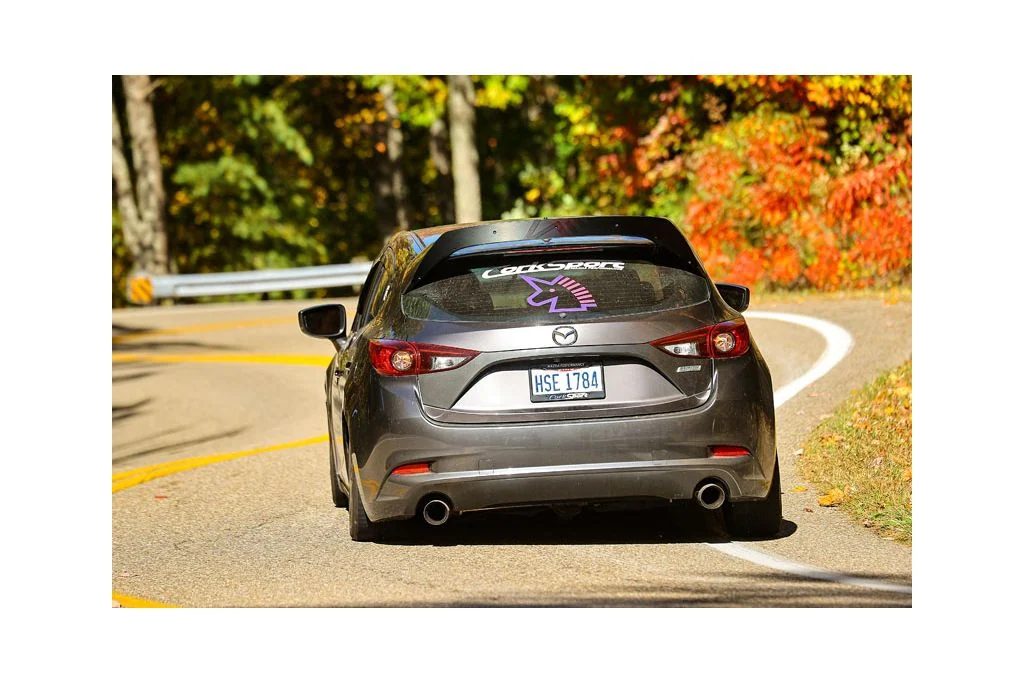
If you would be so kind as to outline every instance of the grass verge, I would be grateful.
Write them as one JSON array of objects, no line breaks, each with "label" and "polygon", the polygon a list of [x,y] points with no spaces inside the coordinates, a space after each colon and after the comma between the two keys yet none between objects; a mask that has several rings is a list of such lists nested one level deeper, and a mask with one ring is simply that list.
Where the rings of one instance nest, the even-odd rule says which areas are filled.
[{"label": "grass verge", "polygon": [[911,458],[912,432],[912,378],[911,361],[883,374],[858,391],[815,429],[797,461],[801,475],[817,487],[820,494],[819,505],[841,507],[859,521],[882,535],[909,545],[912,540],[912,481]]}]

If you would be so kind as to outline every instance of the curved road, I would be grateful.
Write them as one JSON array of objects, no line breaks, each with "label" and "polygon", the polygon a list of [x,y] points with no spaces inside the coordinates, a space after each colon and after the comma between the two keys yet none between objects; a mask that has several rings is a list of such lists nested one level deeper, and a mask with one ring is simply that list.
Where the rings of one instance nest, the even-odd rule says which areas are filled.
[{"label": "curved road", "polygon": [[[330,502],[322,383],[331,345],[301,336],[294,320],[302,302],[194,306],[113,312],[113,591],[115,604],[202,606],[430,606],[517,605],[910,606],[911,550],[856,525],[842,511],[817,507],[813,488],[799,493],[794,454],[815,424],[853,389],[911,354],[911,304],[884,305],[878,300],[811,300],[805,303],[760,307],[758,312],[807,315],[839,325],[854,338],[848,354],[817,381],[787,399],[776,412],[786,518],[779,539],[746,543],[728,543],[720,516],[699,511],[591,514],[564,521],[552,515],[470,515],[439,530],[403,524],[381,544],[356,544],[348,538],[346,511],[334,508]],[[750,327],[771,368],[777,392],[805,376],[830,348],[819,330],[750,313]]]}]

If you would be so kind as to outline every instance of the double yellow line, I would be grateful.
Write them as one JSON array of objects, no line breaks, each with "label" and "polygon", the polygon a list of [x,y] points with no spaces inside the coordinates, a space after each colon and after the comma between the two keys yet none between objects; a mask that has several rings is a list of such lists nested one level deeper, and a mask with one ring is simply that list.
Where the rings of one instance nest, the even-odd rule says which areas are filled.
[{"label": "double yellow line", "polygon": [[[326,442],[329,438],[327,434],[285,443],[233,452],[208,455],[161,463],[126,471],[117,472],[112,475],[112,494],[155,479],[221,462],[264,453],[284,450]],[[125,352],[113,352],[112,359],[115,363],[138,362],[175,363],[245,363],[326,367],[331,360],[331,356],[319,356],[267,354],[165,354]],[[289,317],[188,326],[113,336],[113,344],[129,342],[151,337],[211,331],[291,322],[293,318]],[[112,597],[121,607],[174,607],[178,606],[113,592]]]},{"label": "double yellow line", "polygon": [[151,480],[225,461],[270,452],[283,450],[327,442],[329,438],[327,434],[314,437],[290,442],[229,453],[214,454],[161,463],[131,470],[114,473],[112,477],[112,494]]},{"label": "double yellow line", "polygon": [[325,368],[331,360],[331,356],[295,355],[239,354],[172,354],[136,352],[112,352],[112,360],[116,363],[139,362],[168,363],[238,363],[288,365],[313,366]]}]

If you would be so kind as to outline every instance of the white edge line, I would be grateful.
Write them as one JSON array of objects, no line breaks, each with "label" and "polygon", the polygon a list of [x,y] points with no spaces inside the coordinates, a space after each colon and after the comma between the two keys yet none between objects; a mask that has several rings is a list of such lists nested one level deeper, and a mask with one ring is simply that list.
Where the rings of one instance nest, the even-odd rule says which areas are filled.
[{"label": "white edge line", "polygon": [[861,578],[817,568],[790,561],[752,548],[745,544],[731,542],[716,544],[705,544],[725,554],[773,569],[807,578],[857,586],[874,590],[910,594],[912,590],[911,586],[895,584],[882,581]]},{"label": "white edge line", "polygon": [[[745,313],[746,318],[775,320],[813,329],[824,337],[827,347],[807,372],[774,392],[774,403],[776,410],[834,368],[849,352],[853,346],[853,338],[844,328],[825,320],[803,315],[775,312],[753,312]],[[912,587],[875,580],[865,579],[794,562],[757,550],[744,543],[730,542],[726,543],[705,543],[704,545],[724,554],[769,568],[811,579],[827,581],[882,591],[912,594]]]},{"label": "white edge line", "polygon": [[828,321],[804,315],[770,312],[752,312],[745,314],[747,318],[776,320],[805,327],[816,331],[825,339],[826,349],[807,372],[774,392],[774,402],[776,410],[814,382],[826,375],[849,353],[854,344],[852,336],[843,328]]}]

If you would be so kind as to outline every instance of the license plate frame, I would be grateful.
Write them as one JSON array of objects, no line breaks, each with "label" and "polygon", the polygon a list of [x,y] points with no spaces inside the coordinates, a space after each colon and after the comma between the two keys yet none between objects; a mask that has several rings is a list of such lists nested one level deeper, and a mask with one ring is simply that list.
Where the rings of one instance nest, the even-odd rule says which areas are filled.
[{"label": "license plate frame", "polygon": [[[527,375],[529,385],[528,389],[532,403],[546,403],[601,399],[606,397],[606,387],[603,363],[595,360],[587,361],[579,361],[550,363],[542,364],[529,368]],[[535,373],[554,373],[558,375],[549,375],[559,377],[559,391],[535,393]],[[600,385],[600,389],[587,388],[573,389],[573,384],[582,387],[583,381],[581,373],[585,371],[589,373],[596,372]],[[561,391],[561,385],[563,381],[568,385],[565,389]]]}]

